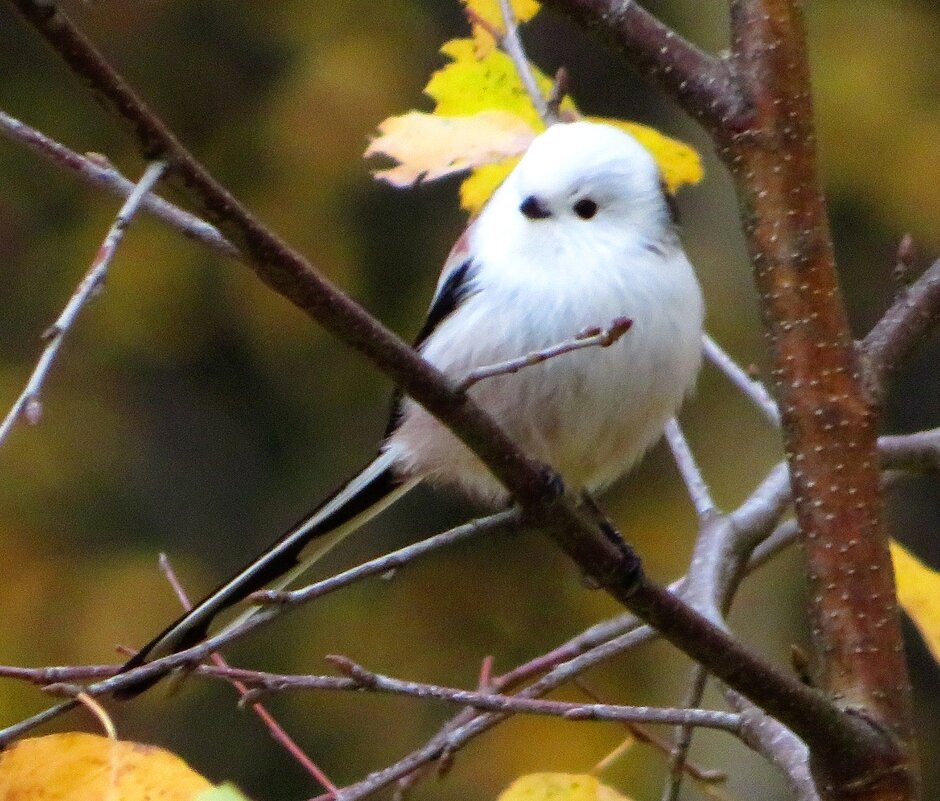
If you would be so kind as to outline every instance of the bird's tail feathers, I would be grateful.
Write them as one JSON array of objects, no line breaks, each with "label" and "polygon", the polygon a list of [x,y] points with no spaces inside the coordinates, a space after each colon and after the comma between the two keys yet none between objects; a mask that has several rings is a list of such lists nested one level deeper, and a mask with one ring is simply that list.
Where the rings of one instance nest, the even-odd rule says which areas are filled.
[{"label": "bird's tail feathers", "polygon": [[[122,667],[122,672],[189,647],[206,637],[209,625],[219,613],[262,588],[283,589],[295,580],[340,541],[361,527],[413,487],[417,480],[401,480],[392,471],[393,457],[384,451],[364,469],[289,530],[233,577],[219,586],[142,648]],[[158,681],[159,677],[134,685],[120,693],[120,697],[133,697]],[[255,605],[227,626],[225,631],[241,624],[260,609]]]}]

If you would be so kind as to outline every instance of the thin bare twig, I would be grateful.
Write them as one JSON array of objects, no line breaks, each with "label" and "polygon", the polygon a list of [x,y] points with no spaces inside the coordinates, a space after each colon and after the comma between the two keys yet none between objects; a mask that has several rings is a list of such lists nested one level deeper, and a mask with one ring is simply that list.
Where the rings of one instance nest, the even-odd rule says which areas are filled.
[{"label": "thin bare twig", "polygon": [[892,277],[899,289],[906,287],[914,278],[914,271],[917,253],[916,245],[913,237],[910,233],[906,233],[900,239],[896,252],[895,262],[892,272]]},{"label": "thin bare twig", "polygon": [[666,424],[664,434],[676,464],[700,521],[705,521],[714,517],[718,512],[717,506],[712,497],[710,491],[678,422],[675,418],[671,418]]},{"label": "thin bare twig", "polygon": [[[628,743],[632,740],[649,745],[665,756],[669,756],[671,749],[670,744],[642,725],[637,723],[624,723],[624,727],[629,734],[630,739],[606,756],[592,768],[591,773],[597,775],[605,770],[629,747]],[[680,769],[689,775],[693,780],[710,785],[721,783],[727,781],[727,774],[722,771],[699,767],[690,761],[683,763]],[[572,683],[595,702],[602,703],[602,699],[580,678],[576,678]]]},{"label": "thin bare twig", "polygon": [[[688,755],[692,742],[694,728],[682,724],[674,731],[672,747],[669,753],[667,776],[661,796],[661,801],[676,801],[682,785],[682,780],[688,764]],[[701,702],[708,679],[708,672],[700,665],[695,665],[692,669],[692,675],[685,699],[690,702],[689,706],[698,706]]]},{"label": "thin bare twig", "polygon": [[289,607],[305,603],[369,577],[397,570],[417,559],[432,552],[483,534],[510,531],[518,528],[523,524],[519,510],[511,509],[472,521],[371,560],[310,585],[293,590],[266,590],[253,593],[249,599],[254,603],[265,604],[275,607]]},{"label": "thin bare twig", "polygon": [[546,102],[546,111],[547,119],[554,121],[561,121],[561,105],[569,91],[570,79],[568,72],[564,66],[560,66],[555,74],[553,86]]},{"label": "thin bare twig", "polygon": [[[511,509],[464,525],[390,553],[305,588],[289,592],[263,592],[254,594],[251,600],[256,603],[268,603],[266,607],[239,625],[226,630],[186,650],[154,661],[132,671],[122,673],[100,666],[89,667],[87,676],[101,679],[85,688],[85,692],[97,697],[134,684],[141,679],[157,677],[178,668],[196,665],[218,650],[240,638],[297,604],[327,594],[364,578],[397,569],[426,554],[483,533],[517,528],[522,518],[517,509]],[[0,748],[38,726],[74,708],[76,701],[70,700],[0,730]],[[51,680],[81,676],[84,669],[57,668],[24,669],[20,668],[0,668],[0,677],[16,678],[46,685]]]},{"label": "thin bare twig", "polygon": [[886,392],[888,379],[896,371],[906,355],[935,327],[940,317],[940,260],[936,260],[914,283],[901,291],[897,299],[866,336],[861,345],[861,360],[864,366],[865,386],[870,399],[878,405],[882,402]]},{"label": "thin bare twig", "polygon": [[529,95],[534,107],[547,126],[559,122],[557,113],[553,112],[539,87],[533,70],[524,49],[519,33],[519,24],[511,4],[511,0],[499,0],[505,31],[498,40],[500,47],[505,51],[512,61],[523,85]]},{"label": "thin bare twig", "polygon": [[565,354],[591,347],[607,348],[620,339],[632,326],[632,320],[625,317],[619,317],[614,319],[606,329],[591,328],[577,334],[573,339],[502,362],[473,369],[457,386],[457,392],[464,393],[476,383],[496,376],[511,374]]},{"label": "thin bare twig", "polygon": [[2,444],[18,419],[24,414],[31,423],[37,422],[41,414],[40,392],[67,334],[71,329],[80,312],[101,288],[114,255],[129,225],[144,199],[167,170],[167,162],[156,161],[148,165],[142,177],[122,206],[98,251],[89,269],[55,322],[43,335],[46,345],[24,389],[0,425],[0,444]]},{"label": "thin bare twig", "polygon": [[4,678],[18,680],[41,686],[63,683],[72,683],[111,677],[117,672],[119,665],[50,666],[34,668],[0,665],[0,678]]},{"label": "thin bare twig", "polygon": [[83,706],[90,711],[93,716],[98,720],[108,739],[117,740],[117,731],[112,718],[104,707],[97,701],[86,693],[80,691],[76,696],[76,700]]},{"label": "thin bare twig", "polygon": [[[304,751],[271,714],[261,702],[250,702],[251,709],[263,723],[274,740],[280,744],[319,784],[335,797],[339,790],[326,774]],[[161,553],[159,557],[159,567],[173,589],[185,611],[190,611],[193,605],[179,580],[166,554]],[[229,681],[239,694],[243,702],[249,702],[250,689],[242,682],[234,678]],[[215,666],[223,670],[231,668],[220,653],[213,653],[210,658]]]},{"label": "thin bare twig", "polygon": [[727,352],[723,350],[713,338],[707,334],[703,334],[703,352],[706,358],[726,376],[732,383],[736,387],[757,406],[767,420],[777,428],[780,424],[780,416],[776,403],[762,382],[753,378],[734,361]]},{"label": "thin bare twig", "polygon": [[444,700],[450,703],[493,712],[507,712],[553,716],[575,721],[637,722],[663,724],[686,723],[690,725],[721,730],[735,734],[739,723],[737,714],[713,710],[669,708],[551,701],[472,690],[465,690],[397,679],[370,671],[345,657],[335,656],[326,657],[348,680],[344,683],[337,683],[335,677],[272,674],[231,668],[200,671],[201,675],[216,675],[228,679],[237,679],[246,685],[263,693],[316,689],[370,691]]},{"label": "thin bare twig", "polygon": [[[48,162],[72,173],[89,185],[106,191],[118,197],[127,198],[136,186],[101,156],[92,157],[81,155],[10,115],[0,111],[0,133],[12,141],[22,145]],[[190,239],[200,242],[222,256],[239,259],[243,255],[213,225],[152,193],[143,198],[141,208]]]}]

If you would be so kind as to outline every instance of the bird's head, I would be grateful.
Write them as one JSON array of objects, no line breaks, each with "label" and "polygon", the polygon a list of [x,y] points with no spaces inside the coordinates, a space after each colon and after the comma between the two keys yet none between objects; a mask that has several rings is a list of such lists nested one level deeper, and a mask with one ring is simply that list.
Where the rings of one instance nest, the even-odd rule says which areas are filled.
[{"label": "bird's head", "polygon": [[538,136],[484,209],[476,224],[482,235],[511,258],[513,249],[544,258],[567,257],[579,251],[587,253],[593,248],[615,249],[626,254],[634,247],[655,246],[672,237],[672,216],[664,193],[660,171],[651,154],[632,135],[606,124],[581,121],[554,125]]}]

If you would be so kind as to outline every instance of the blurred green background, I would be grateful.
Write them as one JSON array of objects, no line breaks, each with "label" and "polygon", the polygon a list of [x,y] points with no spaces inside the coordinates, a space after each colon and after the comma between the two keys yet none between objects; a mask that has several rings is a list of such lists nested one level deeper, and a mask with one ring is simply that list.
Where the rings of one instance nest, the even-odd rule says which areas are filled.
[{"label": "blurred green background", "polygon": [[[156,554],[166,550],[187,588],[196,595],[229,573],[369,457],[384,425],[389,383],[256,280],[253,275],[141,217],[120,250],[104,293],[83,315],[46,387],[41,425],[17,428],[0,450],[0,663],[31,665],[113,661],[115,644],[141,644],[179,610],[157,567]],[[418,329],[442,260],[464,221],[456,203],[456,181],[402,192],[374,183],[360,154],[379,120],[427,102],[419,95],[443,41],[467,31],[456,2],[423,0],[249,3],[214,0],[97,1],[69,6],[97,43],[215,174],[332,279],[407,339]],[[940,253],[940,13],[935,1],[816,0],[808,9],[821,158],[844,286],[855,331],[862,335],[891,300],[893,251],[900,233],[913,232],[925,258]],[[324,653],[343,653],[377,670],[413,679],[473,687],[484,655],[494,654],[497,672],[533,656],[619,609],[603,595],[585,588],[568,562],[534,535],[476,541],[413,565],[389,581],[368,581],[289,616],[232,651],[239,666],[321,673]],[[582,110],[650,123],[701,148],[707,180],[680,195],[686,245],[705,287],[711,332],[745,364],[764,364],[753,291],[729,183],[701,131],[603,47],[558,16],[544,11],[525,31],[531,56],[548,72],[566,64]],[[0,409],[14,402],[38,354],[40,337],[85,271],[118,205],[6,140],[0,143]],[[312,796],[319,791],[251,716],[237,712],[230,688],[193,679],[173,696],[161,688],[130,704],[108,704],[122,736],[167,745],[212,779],[231,778],[258,801]],[[306,694],[271,698],[272,710],[338,784],[347,783],[419,746],[452,711],[432,703],[359,695]],[[80,151],[102,152],[133,177],[143,168],[131,143],[5,4],[0,4],[0,107]],[[492,798],[518,773],[540,770],[587,771],[623,738],[617,726],[517,719],[461,751],[446,782],[425,781],[414,797]],[[733,506],[781,455],[777,438],[713,370],[706,369],[682,420],[719,502]],[[683,573],[694,533],[694,516],[669,457],[661,446],[603,502],[663,582]],[[755,576],[742,591],[732,620],[742,636],[780,663],[805,636],[798,553],[789,553]],[[591,673],[590,684],[609,701],[673,704],[682,696],[689,664],[659,643],[639,650]],[[476,514],[456,499],[418,491],[333,556],[324,572],[422,537]],[[938,424],[940,343],[936,337],[907,366],[886,409],[885,429],[900,432]],[[904,481],[891,495],[890,515],[896,536],[933,564],[940,564],[937,483],[933,478]],[[694,759],[729,771],[734,798],[787,798],[777,774],[725,735],[698,735]],[[938,671],[916,636],[908,636],[928,791],[940,791],[935,755],[940,751]],[[691,0],[664,0],[646,5],[694,40],[715,51],[726,45],[726,18]],[[663,760],[640,745],[603,775],[637,799],[658,798]],[[31,688],[9,681],[0,685],[0,724],[42,709],[48,700]],[[60,725],[96,727],[78,713]]]}]

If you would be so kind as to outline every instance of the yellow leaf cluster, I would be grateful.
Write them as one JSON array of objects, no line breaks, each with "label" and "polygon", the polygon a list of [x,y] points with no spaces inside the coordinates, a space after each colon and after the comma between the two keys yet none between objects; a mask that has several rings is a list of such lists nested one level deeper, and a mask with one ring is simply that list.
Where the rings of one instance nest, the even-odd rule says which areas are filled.
[{"label": "yellow leaf cluster", "polygon": [[924,565],[902,546],[893,540],[890,545],[897,587],[898,598],[905,611],[917,627],[935,660],[940,664],[940,573]]},{"label": "yellow leaf cluster", "polygon": [[630,799],[602,783],[596,777],[586,774],[546,773],[534,773],[517,778],[499,797],[498,801],[630,801]]},{"label": "yellow leaf cluster", "polygon": [[236,801],[241,795],[201,795],[217,791],[209,781],[194,771],[180,758],[161,748],[132,742],[120,741],[85,733],[71,732],[23,740],[16,743],[0,755],[0,798],[36,801],[98,801],[109,798],[124,801],[194,801],[198,798]]},{"label": "yellow leaf cluster", "polygon": [[[474,172],[462,184],[460,194],[462,208],[477,214],[534,138],[545,127],[521,81],[513,61],[502,51],[490,48],[482,54],[474,39],[455,39],[443,44],[441,51],[451,62],[433,73],[424,91],[436,102],[431,113],[413,111],[387,119],[379,125],[379,134],[369,145],[364,156],[384,156],[394,160],[395,166],[375,171],[375,177],[401,188],[470,169]],[[697,183],[704,173],[696,150],[645,125],[613,119],[591,118],[618,127],[634,135],[656,158],[670,193],[685,184]],[[470,6],[479,17],[490,20],[487,14],[498,13],[497,1],[475,2]],[[532,67],[539,89],[547,96],[553,83],[536,68]],[[567,97],[560,108],[567,120],[580,117],[573,101]],[[520,18],[537,7],[533,1],[532,8],[517,8]]]}]

